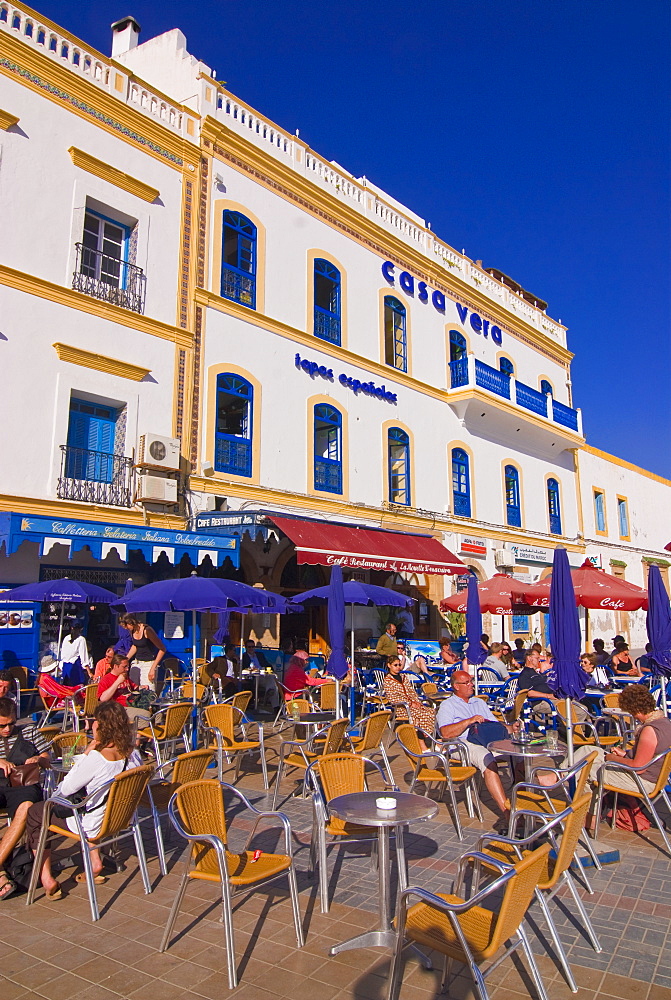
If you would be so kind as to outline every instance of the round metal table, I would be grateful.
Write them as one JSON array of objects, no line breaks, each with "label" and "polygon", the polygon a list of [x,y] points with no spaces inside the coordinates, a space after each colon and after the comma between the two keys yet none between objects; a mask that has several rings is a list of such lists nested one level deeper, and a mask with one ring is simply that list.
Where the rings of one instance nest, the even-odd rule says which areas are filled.
[{"label": "round metal table", "polygon": [[544,739],[540,742],[533,742],[529,744],[522,744],[511,739],[504,739],[491,742],[487,748],[490,752],[519,759],[524,762],[525,778],[526,783],[530,781],[532,767],[539,758],[548,757],[559,760],[563,759],[568,751],[567,746],[560,742],[556,748],[550,749]]},{"label": "round metal table", "polygon": [[[425,821],[435,816],[439,805],[426,797],[404,792],[381,792],[366,791],[337,796],[328,803],[329,812],[340,819],[353,824],[378,828],[379,914],[379,927],[356,936],[330,948],[330,954],[335,955],[343,951],[359,948],[378,947],[394,947],[396,938],[391,922],[390,880],[391,876],[390,841],[390,829],[405,826],[412,822]],[[379,809],[375,803],[378,798],[393,798],[397,802],[394,810]],[[399,887],[406,888],[406,873],[403,865],[399,865]]]}]

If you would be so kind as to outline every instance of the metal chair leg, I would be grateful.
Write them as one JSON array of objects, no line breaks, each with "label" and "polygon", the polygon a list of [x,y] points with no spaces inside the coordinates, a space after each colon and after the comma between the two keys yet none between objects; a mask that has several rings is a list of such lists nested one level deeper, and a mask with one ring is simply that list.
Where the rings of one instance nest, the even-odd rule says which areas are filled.
[{"label": "metal chair leg", "polygon": [[524,951],[528,961],[540,1000],[549,1000],[537,966],[525,932],[522,926],[520,926],[517,933],[521,940]]},{"label": "metal chair leg", "polygon": [[92,864],[89,847],[86,841],[80,841],[83,864],[86,880],[92,919],[95,923],[100,917],[97,901]]},{"label": "metal chair leg", "polygon": [[145,894],[150,894],[152,889],[147,866],[140,824],[135,818],[132,824],[133,837],[135,844],[137,857],[143,883]]},{"label": "metal chair leg", "polygon": [[321,913],[328,913],[330,906],[328,895],[328,867],[327,858],[326,835],[323,824],[318,834],[318,849],[319,855],[318,859],[319,869],[319,879],[320,905]]},{"label": "metal chair leg", "polygon": [[275,785],[272,804],[272,810],[276,810],[279,791],[284,769],[284,760],[281,756],[275,779]]},{"label": "metal chair leg", "polygon": [[671,846],[662,822],[648,794],[646,793],[645,798],[646,804],[653,817],[654,821],[660,832],[666,847],[668,856],[671,856]]},{"label": "metal chair leg", "polygon": [[222,920],[224,924],[226,943],[228,980],[229,984],[229,989],[234,989],[238,985],[236,964],[235,959],[235,949],[230,892],[227,883],[222,882]]},{"label": "metal chair leg", "polygon": [[404,828],[400,826],[396,828],[396,848],[398,872],[398,882],[400,891],[408,887],[408,870],[404,842]]},{"label": "metal chair leg", "polygon": [[549,908],[548,904],[541,890],[537,888],[535,893],[542,910],[558,957],[570,989],[575,993],[577,992],[577,985],[573,976],[569,963],[552,917]]},{"label": "metal chair leg", "polygon": [[26,905],[29,906],[33,903],[41,870],[46,843],[48,839],[51,808],[48,802],[45,806],[41,831],[37,849],[35,853],[28,892],[26,901]]},{"label": "metal chair leg", "polygon": [[402,955],[404,943],[404,936],[406,921],[406,906],[401,903],[400,908],[400,912],[398,916],[396,932],[397,936],[389,974],[389,984],[387,996],[387,1000],[397,1000],[401,981],[402,969]]},{"label": "metal chair leg", "polygon": [[292,863],[288,873],[289,884],[294,922],[298,948],[304,947],[304,939],[299,904],[297,883],[295,869]]},{"label": "metal chair leg", "polygon": [[157,847],[157,853],[159,861],[160,871],[163,876],[167,875],[167,864],[163,837],[160,820],[160,816],[153,803],[151,809],[152,815],[152,819]]},{"label": "metal chair leg", "polygon": [[575,901],[581,916],[588,936],[595,951],[600,954],[602,947],[591,923],[589,916],[579,895],[569,875],[565,871],[564,876]]},{"label": "metal chair leg", "polygon": [[164,952],[168,946],[173,927],[189,881],[188,876],[188,868],[183,875],[170,911],[162,939],[159,948],[159,952]]}]

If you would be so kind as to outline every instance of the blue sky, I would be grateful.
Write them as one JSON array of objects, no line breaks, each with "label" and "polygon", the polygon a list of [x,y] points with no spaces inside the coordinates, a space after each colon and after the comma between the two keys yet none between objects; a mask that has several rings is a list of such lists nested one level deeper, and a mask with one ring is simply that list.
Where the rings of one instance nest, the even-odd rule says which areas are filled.
[{"label": "blue sky", "polygon": [[110,22],[131,12],[141,23],[143,40],[177,26],[185,32],[190,51],[214,68],[231,90],[267,116],[358,176],[362,174],[430,222],[434,231],[454,247],[503,271],[549,303],[548,313],[569,326],[574,404],[581,407],[588,443],[671,478],[669,121],[671,7],[666,0],[560,0],[415,0],[340,0],[328,5],[295,0],[195,0],[180,3],[116,0],[41,0],[37,9],[106,53],[110,51]]}]

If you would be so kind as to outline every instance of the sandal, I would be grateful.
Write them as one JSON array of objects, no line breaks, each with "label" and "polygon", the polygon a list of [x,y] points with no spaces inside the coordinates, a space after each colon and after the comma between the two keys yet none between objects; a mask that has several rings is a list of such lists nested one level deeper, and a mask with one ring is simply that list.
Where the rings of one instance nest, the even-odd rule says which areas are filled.
[{"label": "sandal", "polygon": [[[103,884],[107,882],[107,877],[99,873],[93,876],[94,884]],[[86,873],[83,871],[78,873],[75,877],[75,881],[78,883],[86,883]]]},{"label": "sandal", "polygon": [[19,891],[19,887],[9,875],[5,871],[0,869],[0,902],[8,899]]},{"label": "sandal", "polygon": [[61,885],[57,881],[55,888],[50,892],[46,892],[46,899],[49,901],[55,901],[59,900],[63,898],[63,893]]}]

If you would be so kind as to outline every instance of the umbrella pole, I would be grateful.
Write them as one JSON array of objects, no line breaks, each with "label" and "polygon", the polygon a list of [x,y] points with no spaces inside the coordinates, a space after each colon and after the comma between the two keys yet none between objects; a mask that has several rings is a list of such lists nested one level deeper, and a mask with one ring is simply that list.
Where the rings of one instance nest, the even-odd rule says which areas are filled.
[{"label": "umbrella pole", "polygon": [[477,673],[479,664],[475,663],[477,664],[473,664],[474,674],[474,696],[477,697],[479,696],[478,689],[478,678]]},{"label": "umbrella pole", "polygon": [[197,674],[196,669],[197,651],[196,628],[196,611],[192,610],[192,697],[193,701],[192,714],[192,733],[191,740],[193,750],[197,749],[198,734],[197,717],[197,701],[196,692]]},{"label": "umbrella pole", "polygon": [[665,716],[668,716],[667,705],[667,693],[666,691],[668,679],[666,675],[661,675],[660,679],[661,683],[661,703],[663,712]]},{"label": "umbrella pole", "polygon": [[56,657],[59,663],[59,668],[62,675],[61,654],[61,649],[63,633],[64,609],[65,601],[62,601],[61,606],[61,611],[59,625],[58,646],[56,652]]},{"label": "umbrella pole", "polygon": [[571,700],[568,696],[565,700],[565,710],[567,735],[568,757],[568,767],[573,767],[574,759],[573,730],[571,725],[572,715],[572,705]]},{"label": "umbrella pole", "polygon": [[349,703],[350,726],[354,726],[355,722],[355,680],[358,676],[355,668],[354,655],[355,646],[353,620],[353,603],[350,606],[351,657],[350,678]]},{"label": "umbrella pole", "polygon": [[501,642],[505,644],[505,616],[501,614]]}]

